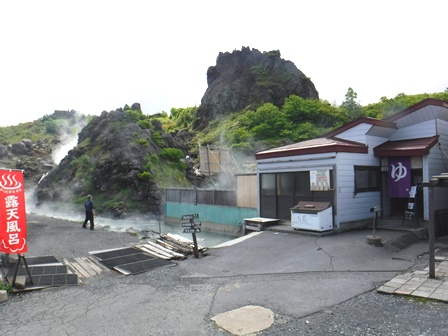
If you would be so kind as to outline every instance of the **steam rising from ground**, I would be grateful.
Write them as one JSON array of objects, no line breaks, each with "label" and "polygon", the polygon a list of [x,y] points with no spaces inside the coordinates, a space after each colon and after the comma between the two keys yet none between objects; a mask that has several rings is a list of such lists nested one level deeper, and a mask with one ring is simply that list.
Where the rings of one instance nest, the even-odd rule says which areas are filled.
[{"label": "steam rising from ground", "polygon": [[[134,216],[117,219],[113,219],[109,217],[95,216],[95,226],[97,229],[117,232],[128,232],[140,234],[143,237],[147,236],[149,231],[164,234],[170,233],[180,235],[188,239],[192,240],[192,233],[183,233],[183,227],[179,224],[173,224],[165,223],[162,218],[158,218],[154,216]],[[45,205],[37,206],[32,202],[27,202],[27,213],[31,213],[43,216],[63,219],[73,221],[73,225],[78,226],[80,230],[85,217],[85,212],[82,205],[78,208],[68,205],[66,208],[58,210],[51,209]],[[202,246],[212,247],[228,241],[236,238],[231,235],[223,233],[223,234],[207,232],[203,231],[197,235],[197,241]]]},{"label": "steam rising from ground", "polygon": [[76,146],[78,141],[78,133],[86,126],[87,122],[86,117],[78,112],[72,111],[74,114],[74,122],[71,120],[60,120],[56,131],[60,139],[60,143],[53,151],[53,160],[57,165],[66,156],[68,152]]},{"label": "steam rising from ground", "polygon": [[[121,232],[131,230],[140,232],[151,231],[158,232],[162,234],[171,233],[179,234],[191,240],[191,234],[185,234],[181,225],[172,225],[164,223],[163,219],[153,215],[147,215],[143,216],[135,216],[116,219],[109,217],[95,216],[95,227],[113,231],[117,231]],[[83,205],[66,204],[57,209],[46,204],[38,205],[35,193],[35,188],[26,190],[26,202],[27,212],[39,215],[73,221],[75,225],[79,225],[80,229],[85,217],[85,213]],[[78,143],[78,134],[87,123],[85,117],[81,118],[79,113],[75,112],[77,116],[75,123],[67,121],[59,123],[57,131],[60,141],[59,145],[53,150],[52,155],[54,163],[59,164],[67,155]],[[232,239],[234,237],[224,234],[205,233],[198,234],[197,241],[205,243],[206,246],[213,246]],[[217,183],[224,186],[231,184],[228,171],[222,174],[217,174],[221,180]],[[66,193],[73,193],[70,189]]]},{"label": "steam rising from ground", "polygon": [[56,164],[59,164],[62,159],[66,156],[68,152],[76,146],[78,140],[77,135],[70,134],[70,135],[71,136],[67,135],[67,138],[62,141],[60,145],[56,147],[52,154],[53,160]]}]

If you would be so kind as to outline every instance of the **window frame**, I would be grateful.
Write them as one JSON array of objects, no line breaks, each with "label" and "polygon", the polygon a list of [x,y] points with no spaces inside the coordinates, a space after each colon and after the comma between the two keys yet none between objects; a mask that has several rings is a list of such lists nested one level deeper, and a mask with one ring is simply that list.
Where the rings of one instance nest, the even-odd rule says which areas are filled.
[{"label": "window frame", "polygon": [[[381,170],[379,166],[368,166],[354,165],[354,186],[355,194],[366,192],[372,192],[381,190]],[[367,172],[367,187],[358,187],[359,182],[358,181],[358,176],[357,172]],[[373,185],[373,181],[374,179],[377,185]]]}]

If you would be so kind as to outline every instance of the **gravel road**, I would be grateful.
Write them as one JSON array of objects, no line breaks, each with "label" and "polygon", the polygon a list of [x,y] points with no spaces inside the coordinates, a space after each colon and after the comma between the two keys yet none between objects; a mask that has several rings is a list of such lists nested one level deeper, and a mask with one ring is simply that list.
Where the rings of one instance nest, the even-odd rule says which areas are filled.
[{"label": "gravel road", "polygon": [[[217,314],[247,305],[259,305],[272,310],[275,316],[273,325],[257,335],[410,335],[448,335],[448,305],[444,303],[377,293],[375,289],[385,281],[408,269],[423,269],[427,263],[427,254],[421,252],[425,246],[417,246],[407,252],[395,253],[364,245],[357,237],[366,237],[359,233],[335,236],[317,240],[311,237],[274,235],[266,233],[233,246],[220,249],[211,249],[204,258],[180,261],[176,267],[161,268],[132,276],[122,276],[113,270],[76,286],[54,288],[12,296],[8,301],[0,304],[1,330],[3,335],[27,336],[92,335],[231,335],[218,327],[210,319]],[[82,230],[79,223],[33,215],[28,215],[29,256],[53,255],[58,258],[70,258],[88,256],[88,251],[127,246],[140,242],[139,236],[102,230]],[[368,253],[370,260],[357,265],[356,260],[363,260],[363,253]],[[268,248],[266,244],[277,238],[277,245]],[[313,260],[313,264],[301,262],[305,257]],[[352,264],[347,264],[347,258],[354,254]],[[299,255],[303,258],[291,258],[291,253]],[[262,259],[253,259],[257,254]]]}]

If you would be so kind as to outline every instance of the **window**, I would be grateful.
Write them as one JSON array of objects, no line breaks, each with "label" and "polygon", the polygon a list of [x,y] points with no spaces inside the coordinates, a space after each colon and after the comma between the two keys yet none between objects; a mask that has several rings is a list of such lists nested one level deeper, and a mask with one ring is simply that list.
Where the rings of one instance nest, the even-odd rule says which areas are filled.
[{"label": "window", "polygon": [[277,174],[277,195],[280,196],[293,196],[294,190],[294,173],[280,173],[282,174]]},{"label": "window", "polygon": [[275,196],[276,194],[276,185],[275,181],[276,177],[276,174],[262,174],[261,177],[261,195],[266,196]]},{"label": "window", "polygon": [[380,191],[380,168],[376,166],[354,166],[355,174],[355,193],[374,191]]}]

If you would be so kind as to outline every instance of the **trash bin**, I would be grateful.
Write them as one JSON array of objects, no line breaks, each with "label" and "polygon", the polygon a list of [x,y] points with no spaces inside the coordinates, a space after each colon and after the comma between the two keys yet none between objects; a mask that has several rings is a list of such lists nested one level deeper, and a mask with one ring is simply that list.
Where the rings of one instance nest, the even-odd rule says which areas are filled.
[{"label": "trash bin", "polygon": [[315,231],[327,231],[333,229],[333,218],[332,207],[330,202],[314,202],[300,201],[295,207],[291,208],[291,224],[294,229],[301,229]]}]

